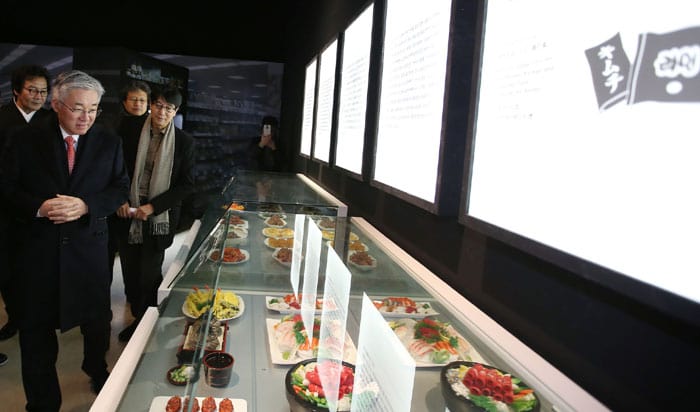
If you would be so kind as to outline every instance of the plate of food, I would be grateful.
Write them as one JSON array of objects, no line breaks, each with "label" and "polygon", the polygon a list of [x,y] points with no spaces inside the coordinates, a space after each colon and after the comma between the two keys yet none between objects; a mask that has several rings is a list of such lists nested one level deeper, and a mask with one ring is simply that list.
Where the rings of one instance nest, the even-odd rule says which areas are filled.
[{"label": "plate of food", "polygon": [[[318,353],[320,333],[320,317],[314,317],[313,337],[309,339],[300,314],[289,314],[280,319],[266,319],[269,346],[272,364],[292,365],[302,360],[317,357]],[[328,344],[340,341],[339,337],[345,334],[343,351],[343,360],[354,363],[356,358],[356,349],[352,340],[347,332],[339,328],[339,322],[330,321],[331,336]],[[341,349],[330,346],[329,350]]]},{"label": "plate of food", "polygon": [[267,226],[272,227],[277,227],[279,228],[284,227],[288,224],[287,223],[280,215],[275,214],[265,219],[264,222]]},{"label": "plate of food", "polygon": [[275,261],[287,267],[291,266],[292,260],[292,255],[293,251],[289,248],[276,248],[272,255]]},{"label": "plate of food", "polygon": [[337,411],[342,412],[350,411],[353,396],[359,398],[371,399],[379,393],[370,394],[366,392],[360,394],[359,387],[355,385],[355,366],[347,362],[342,362],[339,371],[337,362],[329,360],[320,361],[316,358],[311,358],[294,364],[287,372],[285,378],[286,395],[291,412],[321,411],[328,410],[328,400],[324,391],[319,389],[323,389],[323,382],[331,382],[333,372],[337,373],[338,389]]},{"label": "plate of food", "polygon": [[[348,251],[350,252],[359,251],[366,252],[370,249],[369,248],[366,244],[358,240],[354,240],[356,241],[351,241],[349,245],[348,246]],[[327,243],[329,247],[333,248],[335,247],[334,242],[336,241],[332,240],[328,240]]]},{"label": "plate of food", "polygon": [[220,261],[224,264],[238,264],[247,262],[249,260],[250,256],[249,252],[246,250],[231,246],[225,246],[223,249],[223,260],[221,256],[221,251],[218,249],[212,250],[209,254],[209,260],[216,262]]},{"label": "plate of food", "polygon": [[[211,412],[247,412],[247,401],[243,399],[215,398],[211,397],[195,397],[193,402],[192,411]],[[170,412],[189,411],[190,406],[188,397],[174,396],[158,396],[153,398],[148,412]]]},{"label": "plate of food", "polygon": [[[284,296],[266,296],[266,305],[267,309],[284,314],[288,314],[299,313],[301,310],[301,303],[298,297],[293,294],[288,294]],[[315,301],[315,310],[318,312],[322,312],[324,303],[327,305],[327,310],[336,310],[337,308],[333,299],[329,298],[326,302],[323,298],[317,298]]]},{"label": "plate of food", "polygon": [[422,318],[428,316],[434,316],[440,314],[427,302],[419,302],[407,297],[387,297],[380,300],[374,300],[373,303],[383,316],[388,317],[399,317]]},{"label": "plate of food", "polygon": [[317,226],[323,230],[335,231],[336,225],[336,220],[332,218],[328,217],[322,217],[316,221]]},{"label": "plate of food", "polygon": [[229,228],[227,234],[227,240],[239,240],[246,239],[248,236],[248,231],[246,228],[237,226],[229,226]]},{"label": "plate of food", "polygon": [[[219,352],[225,350],[228,333],[228,323],[213,319],[207,325],[207,321],[199,318],[188,324],[185,329],[183,342],[178,351],[177,356],[180,363],[191,363],[194,357],[195,351],[203,346],[204,353]],[[207,334],[204,340],[202,338],[202,331]]]},{"label": "plate of food", "polygon": [[213,299],[213,317],[223,322],[237,318],[241,316],[245,309],[244,301],[235,292],[226,290],[218,289],[215,297],[212,289],[207,288],[203,290],[198,288],[193,288],[193,291],[189,293],[183,304],[182,309],[183,314],[188,317],[193,319],[197,319],[209,310],[212,306]]},{"label": "plate of food", "polygon": [[355,267],[360,270],[365,271],[369,271],[375,269],[377,266],[377,262],[376,258],[375,258],[364,251],[351,251],[348,256],[348,260],[349,264]]},{"label": "plate of food", "polygon": [[262,230],[262,232],[265,237],[282,238],[294,238],[294,230],[290,228],[285,228],[267,227]]},{"label": "plate of food", "polygon": [[258,216],[263,219],[267,219],[271,217],[277,217],[282,219],[286,219],[287,215],[279,212],[260,212],[259,214],[258,212]]},{"label": "plate of food", "polygon": [[268,247],[272,249],[283,248],[289,248],[293,247],[294,242],[294,238],[282,238],[266,237],[263,243]]},{"label": "plate of food", "polygon": [[405,318],[389,321],[388,324],[416,362],[416,367],[429,367],[442,366],[450,362],[461,360],[483,362],[482,358],[471,344],[458,333],[450,324],[429,317],[425,317],[421,319]]},{"label": "plate of food", "polygon": [[248,228],[248,221],[244,219],[237,215],[230,215],[228,219],[228,222],[229,226],[234,226],[239,227]]},{"label": "plate of food", "polygon": [[[322,230],[322,235],[323,239],[333,241],[335,237],[335,231],[333,230]],[[351,242],[359,240],[359,236],[355,233],[350,231],[349,235],[349,239]]]},{"label": "plate of food", "polygon": [[240,211],[245,210],[245,206],[241,204],[234,202],[233,203],[232,202],[228,208],[228,209],[234,211]]},{"label": "plate of food", "polygon": [[512,412],[538,412],[540,408],[540,403],[535,391],[518,378],[505,371],[498,368],[480,363],[465,361],[456,361],[448,364],[443,367],[440,374],[441,388],[446,404],[450,411],[457,412],[497,411]]}]

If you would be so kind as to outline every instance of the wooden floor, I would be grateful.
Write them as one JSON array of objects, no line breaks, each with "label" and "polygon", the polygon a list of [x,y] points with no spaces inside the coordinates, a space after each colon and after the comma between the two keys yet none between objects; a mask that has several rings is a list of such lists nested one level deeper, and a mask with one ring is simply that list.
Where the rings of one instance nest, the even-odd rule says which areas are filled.
[{"label": "wooden floor", "polygon": [[[82,360],[82,335],[77,327],[63,334],[59,334],[59,355],[57,363],[57,369],[62,392],[62,412],[85,412],[89,410],[96,396],[90,391],[89,378],[80,368]],[[21,377],[20,354],[18,336],[5,341],[0,341],[0,353],[8,354],[9,360],[4,366],[0,366],[0,412],[20,412],[25,410],[25,399]],[[107,357],[108,369],[111,370],[126,344],[118,341],[117,334],[133,320],[124,296],[121,269],[118,258],[114,270],[114,280],[112,285],[111,304],[113,313],[111,342]],[[166,253],[165,261],[163,266],[165,271],[182,244],[186,232],[176,235],[174,244]],[[7,317],[1,297],[0,300],[0,326],[5,324]]]}]

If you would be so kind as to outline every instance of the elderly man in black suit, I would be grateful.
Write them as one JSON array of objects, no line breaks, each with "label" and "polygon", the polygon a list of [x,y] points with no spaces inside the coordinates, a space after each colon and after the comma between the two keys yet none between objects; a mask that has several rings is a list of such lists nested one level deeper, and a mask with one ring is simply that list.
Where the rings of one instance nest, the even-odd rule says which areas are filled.
[{"label": "elderly man in black suit", "polygon": [[[8,141],[8,136],[23,128],[40,121],[51,113],[48,109],[43,108],[50,90],[49,85],[50,77],[46,68],[36,65],[25,65],[14,69],[11,74],[11,83],[13,98],[11,102],[0,107],[0,163],[4,157]],[[14,336],[18,330],[12,313],[16,305],[12,282],[14,278],[10,262],[14,253],[12,249],[13,243],[11,232],[12,232],[4,206],[0,201],[0,293],[4,301],[8,319],[7,323],[0,329],[0,340],[5,340]]]},{"label": "elderly man in black suit", "polygon": [[64,332],[79,325],[84,338],[83,370],[90,376],[93,391],[99,391],[108,377],[105,357],[109,346],[111,312],[107,242],[108,237],[107,216],[114,212],[128,197],[129,180],[123,160],[121,141],[114,132],[93,124],[100,111],[99,106],[104,89],[98,80],[80,71],[70,71],[59,75],[54,82],[51,104],[55,113],[40,124],[24,129],[12,137],[0,181],[4,200],[21,229],[17,231],[17,274],[21,282],[20,307],[18,319],[23,381],[28,411],[59,411],[61,402],[61,393],[55,366],[58,352],[57,328]]}]

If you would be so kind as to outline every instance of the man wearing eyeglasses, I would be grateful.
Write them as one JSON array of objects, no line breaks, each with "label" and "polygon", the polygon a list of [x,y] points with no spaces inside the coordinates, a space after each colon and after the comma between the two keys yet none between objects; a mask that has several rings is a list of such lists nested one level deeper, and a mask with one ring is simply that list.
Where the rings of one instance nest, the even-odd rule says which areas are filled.
[{"label": "man wearing eyeglasses", "polygon": [[123,204],[117,211],[121,227],[118,231],[118,247],[124,280],[125,288],[130,296],[132,316],[136,319],[117,335],[121,341],[128,341],[148,306],[157,306],[157,290],[162,280],[162,267],[165,250],[172,244],[181,214],[183,201],[194,191],[194,140],[190,135],[175,126],[173,120],[182,103],[182,96],[176,87],[156,88],[151,95],[151,114],[145,118],[124,118],[118,132],[123,140],[125,162],[131,178],[129,201]]},{"label": "man wearing eyeglasses", "polygon": [[80,71],[61,73],[54,82],[51,103],[54,113],[34,126],[23,129],[12,137],[6,160],[1,164],[0,185],[3,199],[9,206],[9,213],[19,226],[13,240],[17,245],[16,275],[20,281],[18,289],[18,320],[22,375],[28,411],[59,411],[61,403],[61,393],[55,366],[59,349],[56,329],[65,332],[79,325],[83,338],[83,357],[82,368],[91,379],[91,389],[98,393],[108,377],[106,355],[109,345],[111,313],[107,244],[108,234],[107,219],[128,197],[129,178],[123,160],[121,140],[111,129],[93,123],[100,112],[99,106],[104,89],[98,80]]},{"label": "man wearing eyeglasses", "polygon": [[[99,119],[104,120],[103,123],[111,126],[118,130],[123,120],[133,117],[144,117],[148,116],[149,100],[151,92],[151,88],[146,82],[138,80],[129,80],[120,92],[121,104],[117,113],[112,116],[107,116],[103,113]],[[115,213],[108,218],[108,224],[110,229],[109,248],[109,261],[110,267],[113,271],[114,264],[118,250],[118,243],[117,234],[120,224],[119,219]],[[126,301],[132,305],[132,294],[130,289],[125,288]]]},{"label": "man wearing eyeglasses", "polygon": [[[51,112],[47,109],[43,108],[49,92],[49,83],[50,79],[48,71],[43,67],[35,65],[24,65],[12,71],[11,82],[13,97],[12,102],[0,107],[0,163],[3,159],[8,143],[8,136],[22,128],[39,121]],[[7,323],[0,329],[0,341],[13,337],[17,333],[17,328],[13,313],[14,307],[16,306],[12,275],[14,272],[11,266],[11,259],[14,255],[12,250],[13,244],[10,223],[7,219],[8,215],[2,202],[0,202],[0,294],[3,298],[8,319]]]}]

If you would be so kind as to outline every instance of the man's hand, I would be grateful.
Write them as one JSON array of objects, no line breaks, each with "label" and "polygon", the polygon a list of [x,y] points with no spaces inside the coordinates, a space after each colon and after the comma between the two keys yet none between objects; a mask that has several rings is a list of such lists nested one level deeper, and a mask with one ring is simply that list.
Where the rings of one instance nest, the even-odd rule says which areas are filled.
[{"label": "man's hand", "polygon": [[154,213],[154,209],[152,205],[150,204],[145,204],[136,209],[133,218],[139,220],[146,221],[148,217]]},{"label": "man's hand", "polygon": [[82,199],[71,196],[57,194],[57,197],[44,201],[39,210],[39,216],[46,217],[55,224],[60,224],[77,220],[82,216],[88,213],[88,207]]},{"label": "man's hand", "polygon": [[126,202],[118,208],[116,212],[117,216],[121,218],[130,218],[132,217],[129,210],[130,209],[129,204],[130,203]]}]

